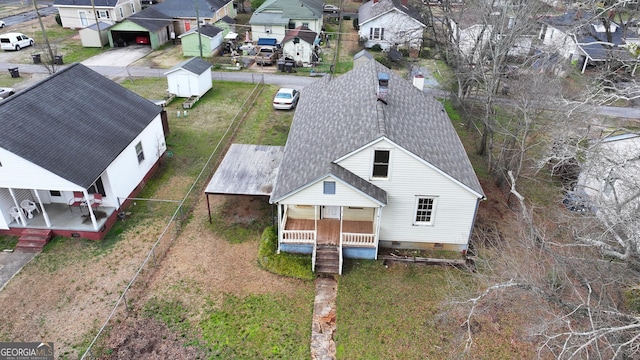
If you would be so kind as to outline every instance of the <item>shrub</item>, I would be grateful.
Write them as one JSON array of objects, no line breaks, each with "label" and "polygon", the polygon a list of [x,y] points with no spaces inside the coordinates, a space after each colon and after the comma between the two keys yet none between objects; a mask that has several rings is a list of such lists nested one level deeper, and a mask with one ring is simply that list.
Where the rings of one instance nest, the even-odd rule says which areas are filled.
[{"label": "shrub", "polygon": [[382,47],[378,44],[376,44],[371,47],[371,51],[377,52],[381,52],[382,51]]},{"label": "shrub", "polygon": [[258,262],[261,267],[270,272],[280,275],[306,280],[310,280],[314,279],[314,275],[311,269],[311,255],[301,255],[284,253],[276,254],[277,248],[277,236],[275,228],[271,226],[265,229],[262,235],[258,252]]}]

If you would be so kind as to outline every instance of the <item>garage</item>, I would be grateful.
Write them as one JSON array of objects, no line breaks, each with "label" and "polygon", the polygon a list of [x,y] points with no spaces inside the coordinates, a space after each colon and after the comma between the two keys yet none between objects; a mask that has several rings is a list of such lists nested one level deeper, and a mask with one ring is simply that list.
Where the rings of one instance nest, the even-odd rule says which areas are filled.
[{"label": "garage", "polygon": [[171,32],[173,31],[173,21],[151,7],[129,17],[123,21],[111,27],[109,34],[109,42],[111,47],[121,47],[136,44],[149,46],[154,50],[158,48],[169,41]]}]

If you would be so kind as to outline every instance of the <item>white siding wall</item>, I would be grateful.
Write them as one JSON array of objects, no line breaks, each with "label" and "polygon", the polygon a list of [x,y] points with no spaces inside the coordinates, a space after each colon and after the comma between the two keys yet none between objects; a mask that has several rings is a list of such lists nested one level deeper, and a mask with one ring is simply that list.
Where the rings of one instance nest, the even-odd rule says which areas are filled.
[{"label": "white siding wall", "polygon": [[296,44],[291,40],[283,45],[283,54],[285,57],[289,57],[293,58],[296,62],[308,63],[312,63],[312,45],[302,40],[297,44]]},{"label": "white siding wall", "polygon": [[183,69],[179,69],[167,75],[168,88],[170,92],[175,94],[179,97],[189,97],[193,95],[201,96],[209,90],[212,86],[211,73],[210,67],[206,72],[199,76]]},{"label": "white siding wall", "polygon": [[[60,15],[63,27],[68,28],[82,28],[87,27],[81,23],[79,11],[84,11],[86,14],[87,22],[87,26],[95,24],[95,16],[91,7],[91,6],[68,7],[66,6],[56,6]],[[131,8],[131,4],[133,4],[135,9],[135,13],[139,12],[142,9],[140,0],[124,0],[118,2],[115,7],[96,7],[96,11],[108,11],[110,16],[109,18],[99,18],[98,20],[103,22],[112,24],[132,15],[134,13]],[[124,17],[120,16],[120,9],[121,7]]]},{"label": "white siding wall", "polygon": [[393,45],[417,47],[421,45],[424,28],[416,21],[407,15],[399,12],[393,12],[369,21],[360,26],[359,36],[369,39],[371,28],[384,28],[383,40],[368,40],[364,43],[366,48],[370,48],[378,43],[383,49],[387,49]]},{"label": "white siding wall", "polygon": [[[257,42],[259,38],[276,38],[279,44],[284,39],[286,28],[285,26],[273,25],[271,27],[271,32],[266,34],[265,29],[265,25],[255,25],[251,25],[252,42]],[[295,27],[303,26],[303,23],[308,24],[309,29],[314,32],[318,33],[322,30],[323,20],[322,18],[315,20],[294,20]]]},{"label": "white siding wall", "polygon": [[548,26],[546,29],[545,36],[543,42],[544,46],[551,51],[556,51],[560,54],[565,58],[570,60],[577,59],[577,48],[574,41],[570,36],[558,29]]},{"label": "white siding wall", "polygon": [[[110,206],[117,206],[116,196],[122,199],[128,197],[165,151],[166,147],[160,116],[158,115],[154,120],[114,161],[105,172],[108,181],[103,180],[108,197],[104,199],[105,205]],[[135,147],[140,140],[142,144],[144,155],[144,160],[139,164]]]},{"label": "white siding wall", "polygon": [[0,187],[7,188],[36,189],[55,189],[64,191],[83,190],[76,185],[70,182],[12,153],[0,148],[0,162],[2,165],[0,168]]},{"label": "white siding wall", "polygon": [[[315,205],[338,206],[375,207],[379,205],[363,195],[349,186],[331,177],[328,177],[321,180],[301,191],[279,202],[281,204],[294,204]],[[336,181],[336,193],[332,195],[325,195],[323,181]]]},{"label": "white siding wall", "polygon": [[[469,191],[400,149],[394,148],[393,144],[383,141],[366,148],[338,163],[359,176],[369,180],[372,172],[373,149],[391,149],[390,171],[391,177],[387,180],[371,180],[371,182],[387,191],[388,200],[387,206],[382,209],[380,240],[387,241],[401,241],[452,244],[467,244],[472,224],[474,220],[477,198]],[[416,195],[437,196],[437,202],[434,214],[434,221],[432,226],[414,226]]]}]

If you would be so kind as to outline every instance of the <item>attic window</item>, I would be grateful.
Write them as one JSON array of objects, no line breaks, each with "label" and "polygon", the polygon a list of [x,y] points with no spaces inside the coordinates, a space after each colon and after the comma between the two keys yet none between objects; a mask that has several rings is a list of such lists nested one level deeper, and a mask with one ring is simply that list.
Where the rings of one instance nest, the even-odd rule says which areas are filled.
[{"label": "attic window", "polygon": [[388,150],[374,150],[374,158],[372,176],[376,178],[387,178],[389,173],[390,151]]},{"label": "attic window", "polygon": [[336,194],[336,183],[333,181],[324,181],[323,186],[323,193],[328,195],[332,195]]}]

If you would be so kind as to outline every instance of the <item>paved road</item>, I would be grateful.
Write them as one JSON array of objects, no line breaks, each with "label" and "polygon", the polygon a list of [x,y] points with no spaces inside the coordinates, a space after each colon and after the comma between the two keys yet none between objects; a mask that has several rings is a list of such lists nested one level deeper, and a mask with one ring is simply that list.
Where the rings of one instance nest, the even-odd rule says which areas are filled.
[{"label": "paved road", "polygon": [[[2,19],[6,24],[8,26],[16,25],[28,21],[33,20],[37,18],[35,11],[30,11],[7,17]],[[46,7],[39,8],[40,15],[45,16],[57,14],[57,8],[53,7],[51,2],[40,1],[37,3],[41,6],[46,5]],[[0,4],[14,3],[15,1],[8,2],[6,1],[0,1]]]}]

